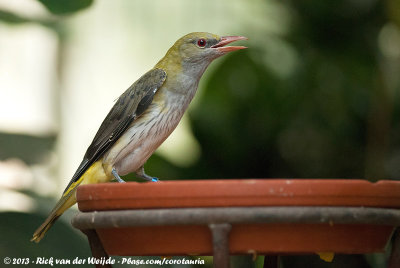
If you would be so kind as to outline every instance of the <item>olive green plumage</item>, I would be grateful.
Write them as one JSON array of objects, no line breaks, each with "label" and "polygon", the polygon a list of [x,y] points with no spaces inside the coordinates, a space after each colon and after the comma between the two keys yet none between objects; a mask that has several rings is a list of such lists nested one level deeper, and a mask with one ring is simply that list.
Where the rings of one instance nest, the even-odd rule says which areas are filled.
[{"label": "olive green plumage", "polygon": [[147,160],[176,127],[196,92],[200,78],[210,63],[215,59],[231,51],[246,48],[241,46],[224,46],[234,41],[247,39],[240,36],[232,36],[220,37],[213,34],[201,32],[196,32],[184,36],[175,43],[153,69],[149,71],[141,77],[121,95],[104,120],[86,152],[82,161],[65,190],[60,200],[42,225],[37,229],[33,235],[32,241],[39,242],[58,217],[67,209],[76,203],[75,193],[78,186],[83,184],[106,182],[114,178],[123,183],[120,176],[133,172],[138,176],[146,180],[153,181],[158,180],[144,173],[144,165]]}]

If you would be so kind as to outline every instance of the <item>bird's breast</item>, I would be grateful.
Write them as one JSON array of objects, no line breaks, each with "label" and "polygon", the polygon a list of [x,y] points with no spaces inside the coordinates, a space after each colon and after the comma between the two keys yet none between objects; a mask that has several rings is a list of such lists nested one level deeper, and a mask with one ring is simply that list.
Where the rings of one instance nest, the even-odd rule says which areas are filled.
[{"label": "bird's breast", "polygon": [[115,167],[120,175],[124,175],[135,171],[141,167],[153,153],[172,132],[176,127],[180,121],[190,101],[193,96],[182,94],[178,94],[172,91],[164,89],[159,96],[155,98],[146,111],[131,124],[125,132],[112,147],[108,153],[104,157],[104,162],[110,166]]}]

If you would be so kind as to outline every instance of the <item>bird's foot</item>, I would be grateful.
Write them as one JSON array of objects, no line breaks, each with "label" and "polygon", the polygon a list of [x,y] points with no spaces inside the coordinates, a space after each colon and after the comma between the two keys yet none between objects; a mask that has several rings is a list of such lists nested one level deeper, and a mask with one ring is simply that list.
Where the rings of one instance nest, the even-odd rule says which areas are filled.
[{"label": "bird's foot", "polygon": [[138,176],[141,178],[148,181],[154,182],[158,182],[159,180],[158,178],[150,176],[146,174],[143,174],[143,176]]},{"label": "bird's foot", "polygon": [[148,181],[154,182],[158,182],[159,180],[158,178],[147,175],[144,171],[144,167],[141,167],[137,173],[136,171],[136,175],[141,178]]},{"label": "bird's foot", "polygon": [[120,183],[125,183],[125,182],[118,174],[115,168],[112,169],[112,174],[116,180]]}]

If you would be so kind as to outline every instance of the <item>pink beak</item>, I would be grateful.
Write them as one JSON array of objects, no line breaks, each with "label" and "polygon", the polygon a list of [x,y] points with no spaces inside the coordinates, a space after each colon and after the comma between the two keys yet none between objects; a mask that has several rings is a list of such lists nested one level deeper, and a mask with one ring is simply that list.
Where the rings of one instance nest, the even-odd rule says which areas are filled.
[{"label": "pink beak", "polygon": [[243,36],[222,36],[220,42],[210,48],[214,48],[218,50],[218,52],[225,53],[233,51],[242,49],[246,49],[248,47],[242,46],[231,46],[223,47],[226,45],[235,41],[241,40],[245,40],[249,39]]}]

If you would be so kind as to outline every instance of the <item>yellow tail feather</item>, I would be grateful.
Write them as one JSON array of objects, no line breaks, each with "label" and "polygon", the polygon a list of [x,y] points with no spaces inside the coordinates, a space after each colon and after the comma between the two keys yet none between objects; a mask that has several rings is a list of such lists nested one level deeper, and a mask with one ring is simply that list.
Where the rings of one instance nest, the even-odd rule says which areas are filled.
[{"label": "yellow tail feather", "polygon": [[96,162],[92,164],[90,167],[76,182],[72,183],[62,196],[53,209],[50,214],[40,227],[35,231],[31,240],[38,243],[54,223],[64,212],[66,210],[76,203],[76,198],[75,194],[78,186],[81,184],[86,184],[102,182],[109,181],[110,177],[105,174],[101,160]]},{"label": "yellow tail feather", "polygon": [[76,203],[76,198],[75,196],[76,188],[75,186],[73,190],[72,188],[68,193],[68,195],[63,195],[61,199],[58,202],[42,225],[38,227],[38,229],[34,232],[33,237],[31,240],[37,243],[42,239],[45,234],[58,218],[60,216],[64,213],[64,211]]}]

